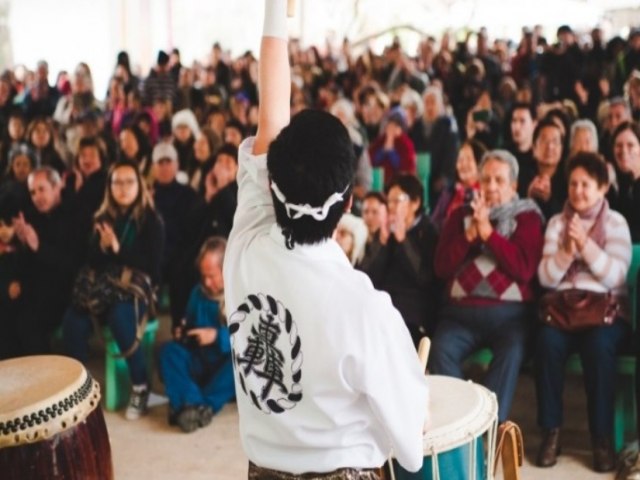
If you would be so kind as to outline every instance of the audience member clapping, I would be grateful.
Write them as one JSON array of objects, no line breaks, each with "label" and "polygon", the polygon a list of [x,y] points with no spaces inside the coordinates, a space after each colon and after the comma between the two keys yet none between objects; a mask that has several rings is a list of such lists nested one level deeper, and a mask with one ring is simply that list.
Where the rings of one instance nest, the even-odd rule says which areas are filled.
[{"label": "audience member clapping", "polygon": [[30,354],[41,354],[50,352],[49,342],[51,335],[61,323],[63,314],[69,302],[73,277],[77,267],[77,247],[78,243],[73,214],[69,207],[61,202],[62,182],[59,173],[50,167],[42,167],[33,171],[28,178],[28,188],[34,208],[25,215],[21,211],[14,221],[16,235],[26,250],[27,274],[25,287],[29,292],[29,300],[21,326],[21,336],[24,352]]},{"label": "audience member clapping", "polygon": [[387,195],[388,215],[388,224],[380,229],[369,247],[360,267],[371,279],[375,287],[389,292],[394,305],[401,313],[408,327],[416,346],[424,334],[432,331],[436,320],[432,316],[436,308],[435,276],[433,272],[433,266],[437,235],[434,227],[424,212],[423,199],[424,192],[420,182],[414,175],[400,175],[390,182]]},{"label": "audience member clapping", "polygon": [[518,167],[515,157],[505,150],[494,150],[486,153],[480,165],[480,192],[467,207],[456,209],[445,223],[439,239],[434,261],[436,274],[447,282],[446,304],[441,311],[432,345],[431,366],[433,373],[463,378],[462,363],[478,348],[489,347],[493,354],[493,359],[483,383],[497,395],[499,407],[499,421],[503,422],[508,418],[521,363],[525,355],[525,347],[530,329],[535,298],[534,285],[535,274],[542,252],[544,219],[537,205],[531,199],[519,200],[516,190]]},{"label": "audience member clapping", "polygon": [[[579,300],[586,295],[606,295],[612,293],[617,304],[626,294],[626,277],[631,259],[630,235],[627,223],[620,213],[611,211],[605,196],[608,186],[607,168],[604,159],[595,153],[582,152],[571,158],[568,167],[568,199],[562,213],[551,218],[546,230],[543,257],[538,270],[540,282],[543,286],[554,291],[568,292]],[[611,324],[586,328],[570,332],[553,325],[542,325],[538,331],[536,347],[536,384],[538,400],[538,422],[543,431],[543,440],[536,460],[537,466],[548,467],[554,465],[560,449],[559,431],[562,424],[562,397],[565,363],[570,353],[577,350],[581,358],[587,394],[589,429],[592,439],[594,471],[603,472],[613,470],[616,465],[612,441],[616,369],[616,354],[630,334],[630,325],[620,317],[611,318]],[[556,302],[553,307],[560,310],[564,304]],[[595,308],[587,305],[584,309]]]}]

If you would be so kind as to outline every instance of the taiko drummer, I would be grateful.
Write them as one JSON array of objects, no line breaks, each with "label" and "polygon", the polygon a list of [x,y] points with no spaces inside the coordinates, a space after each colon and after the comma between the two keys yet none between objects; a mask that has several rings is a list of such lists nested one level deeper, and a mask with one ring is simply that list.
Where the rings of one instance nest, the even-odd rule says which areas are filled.
[{"label": "taiko drummer", "polygon": [[324,112],[307,110],[290,119],[290,74],[287,50],[286,0],[267,0],[260,59],[260,112],[257,136],[246,140],[240,147],[238,179],[238,205],[224,266],[228,320],[231,340],[242,444],[250,461],[249,479],[289,479],[293,478],[336,479],[379,479],[377,470],[392,451],[404,468],[416,472],[423,463],[422,433],[426,414],[427,386],[410,335],[387,294],[375,291],[367,277],[354,269],[331,236],[342,214],[351,207],[354,155],[349,136],[339,120]]}]

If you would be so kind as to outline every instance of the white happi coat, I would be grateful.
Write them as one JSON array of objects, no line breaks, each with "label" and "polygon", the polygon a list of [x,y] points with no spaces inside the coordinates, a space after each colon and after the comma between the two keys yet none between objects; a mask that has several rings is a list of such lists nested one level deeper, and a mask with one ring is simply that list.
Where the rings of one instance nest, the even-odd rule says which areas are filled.
[{"label": "white happi coat", "polygon": [[407,470],[416,471],[423,463],[422,432],[426,414],[427,388],[408,330],[387,294],[375,290],[367,276],[353,269],[346,256],[335,241],[329,240],[317,245],[296,245],[293,250],[287,249],[281,230],[276,223],[266,165],[266,155],[251,155],[254,138],[249,138],[239,147],[238,204],[224,262],[225,295],[230,330],[241,438],[247,457],[258,466],[298,474],[305,472],[328,472],[342,467],[369,468],[381,466],[391,451]]}]

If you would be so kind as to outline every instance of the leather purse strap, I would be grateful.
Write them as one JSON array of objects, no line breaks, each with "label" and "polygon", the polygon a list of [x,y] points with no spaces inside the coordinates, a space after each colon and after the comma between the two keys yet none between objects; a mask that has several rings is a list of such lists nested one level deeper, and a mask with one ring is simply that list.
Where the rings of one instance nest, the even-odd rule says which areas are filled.
[{"label": "leather purse strap", "polygon": [[498,439],[496,447],[496,455],[494,465],[494,477],[501,459],[503,468],[503,476],[505,480],[520,480],[520,468],[523,464],[524,456],[524,449],[522,433],[518,425],[511,421],[506,421],[499,427],[498,434]]}]

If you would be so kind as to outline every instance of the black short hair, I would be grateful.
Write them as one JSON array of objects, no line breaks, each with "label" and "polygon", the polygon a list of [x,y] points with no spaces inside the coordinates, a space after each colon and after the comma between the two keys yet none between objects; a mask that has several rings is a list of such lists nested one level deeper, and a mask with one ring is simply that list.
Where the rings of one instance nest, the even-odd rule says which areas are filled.
[{"label": "black short hair", "polygon": [[533,104],[525,102],[517,102],[513,104],[513,105],[510,112],[510,118],[512,117],[514,112],[517,110],[525,110],[529,111],[532,120],[536,121],[536,110],[533,105]]},{"label": "black short hair", "polygon": [[236,119],[231,118],[233,119],[228,120],[225,125],[225,129],[230,128],[237,130],[240,134],[242,138],[245,138],[246,134],[246,128],[241,122]]},{"label": "black short hair", "polygon": [[553,108],[547,112],[544,118],[553,120],[555,118],[559,119],[563,125],[565,133],[563,136],[563,138],[569,134],[572,121],[568,113],[564,109],[560,108]]},{"label": "black short hair", "polygon": [[550,118],[546,117],[539,121],[536,125],[534,129],[533,136],[533,143],[535,144],[542,130],[545,128],[551,127],[557,129],[560,134],[561,139],[564,139],[562,133],[561,128]]},{"label": "black short hair", "polygon": [[424,189],[420,180],[414,174],[400,174],[393,178],[386,188],[387,196],[392,187],[397,187],[399,188],[408,195],[411,201],[419,200],[419,206],[416,215],[418,215],[423,211],[424,195]]},{"label": "black short hair", "polygon": [[224,143],[215,153],[216,160],[218,156],[222,154],[225,154],[230,156],[234,159],[237,164],[238,162],[238,146],[237,148],[234,144],[228,143]]},{"label": "black short hair", "polygon": [[321,207],[332,194],[345,192],[342,200],[331,207],[325,220],[319,221],[307,215],[297,219],[290,218],[284,205],[280,202],[272,191],[276,220],[283,231],[289,248],[293,248],[294,244],[315,244],[331,237],[344,211],[352,191],[354,176],[355,154],[348,132],[339,119],[327,112],[309,109],[295,115],[288,126],[284,128],[269,146],[267,158],[267,166],[271,181],[275,182],[289,203]]},{"label": "black short hair", "polygon": [[386,198],[384,194],[380,192],[374,191],[370,191],[365,194],[363,201],[365,201],[369,199],[375,199],[380,203],[386,205]]},{"label": "black short hair", "polygon": [[475,139],[467,139],[461,144],[460,149],[465,146],[469,146],[472,151],[475,163],[478,167],[483,157],[488,151],[487,147],[481,142]]},{"label": "black short hair", "polygon": [[640,124],[634,121],[625,121],[618,125],[612,134],[611,139],[611,145],[614,145],[617,138],[623,131],[629,130],[635,135],[640,143]]},{"label": "black short hair", "polygon": [[157,59],[157,63],[159,66],[163,66],[167,65],[169,61],[169,57],[165,51],[161,50],[159,51],[158,52]]},{"label": "black short hair", "polygon": [[589,176],[596,180],[599,187],[609,184],[609,178],[606,160],[600,154],[593,152],[581,152],[583,151],[577,153],[568,160],[567,167],[567,179],[576,168],[583,168]]},{"label": "black short hair", "polygon": [[87,136],[81,138],[78,145],[78,154],[85,148],[95,148],[98,152],[102,166],[104,167],[107,162],[106,156],[105,147],[102,140],[95,136]]}]

